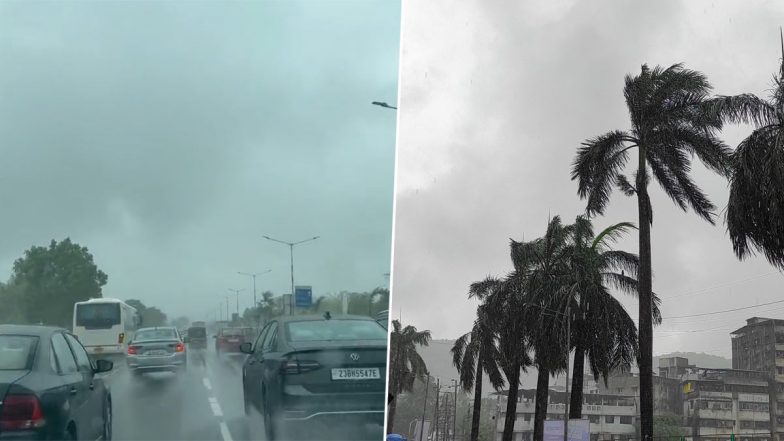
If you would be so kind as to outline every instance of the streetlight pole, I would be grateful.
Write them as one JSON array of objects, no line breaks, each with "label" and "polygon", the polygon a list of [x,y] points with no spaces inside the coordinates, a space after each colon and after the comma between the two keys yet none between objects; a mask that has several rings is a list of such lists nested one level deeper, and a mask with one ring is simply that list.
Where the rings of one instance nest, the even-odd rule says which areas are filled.
[{"label": "streetlight pole", "polygon": [[256,278],[257,276],[271,272],[273,270],[267,270],[259,273],[256,273],[238,272],[238,274],[252,277],[253,283],[253,294],[254,304],[253,302],[254,307],[256,307],[258,302],[257,301]]},{"label": "streetlight pole", "polygon": [[238,317],[239,315],[239,293],[245,290],[243,289],[235,289],[229,288],[229,291],[233,292],[236,296],[236,310]]},{"label": "streetlight pole", "polygon": [[424,441],[423,434],[425,422],[427,404],[428,392],[430,384],[430,376],[428,373],[425,389],[425,395],[423,408],[422,417],[420,428],[419,439],[416,441]]},{"label": "streetlight pole", "polygon": [[293,252],[294,246],[300,244],[318,239],[321,236],[316,236],[296,242],[288,242],[276,239],[270,237],[265,235],[264,238],[271,241],[281,243],[289,246],[290,250],[291,286],[291,297],[289,302],[290,304],[290,315],[293,315],[293,308],[292,301],[294,294],[294,265]]}]

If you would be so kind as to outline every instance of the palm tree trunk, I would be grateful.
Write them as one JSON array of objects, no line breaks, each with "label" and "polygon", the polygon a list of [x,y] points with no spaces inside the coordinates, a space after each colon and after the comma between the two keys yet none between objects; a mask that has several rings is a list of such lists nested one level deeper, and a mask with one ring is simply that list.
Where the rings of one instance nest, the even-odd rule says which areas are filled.
[{"label": "palm tree trunk", "polygon": [[533,441],[543,441],[543,436],[544,422],[547,416],[549,387],[549,370],[538,367],[538,373],[535,404],[534,427]]},{"label": "palm tree trunk", "polygon": [[506,418],[505,417],[504,429],[502,437],[502,441],[512,441],[514,433],[514,425],[516,418],[517,399],[519,388],[520,366],[516,366],[516,368],[511,372],[506,373],[509,384],[509,391],[507,399]]},{"label": "palm tree trunk", "polygon": [[582,415],[584,373],[585,353],[586,351],[584,337],[585,322],[586,296],[581,295],[579,304],[580,310],[580,316],[577,329],[577,338],[574,339],[575,343],[575,355],[573,367],[572,387],[570,399],[569,416],[570,419],[581,419]]},{"label": "palm tree trunk", "polygon": [[396,408],[396,395],[391,402],[388,407],[387,415],[388,421],[387,434],[393,433],[394,421],[395,414]]},{"label": "palm tree trunk", "polygon": [[482,387],[482,360],[481,355],[478,358],[476,375],[475,378],[475,385],[473,409],[471,432],[470,441],[478,441],[480,419],[481,413]]},{"label": "palm tree trunk", "polygon": [[650,201],[647,191],[646,156],[646,148],[639,147],[639,163],[637,189],[639,220],[639,256],[640,262],[638,278],[639,282],[639,322],[639,337],[640,401],[640,428],[642,441],[652,441],[653,434],[652,345],[652,272],[651,249],[651,224]]},{"label": "palm tree trunk", "polygon": [[572,419],[581,419],[582,415],[583,395],[585,349],[583,343],[579,340],[575,350],[575,355],[573,365],[573,370],[572,387],[570,399],[569,418]]}]

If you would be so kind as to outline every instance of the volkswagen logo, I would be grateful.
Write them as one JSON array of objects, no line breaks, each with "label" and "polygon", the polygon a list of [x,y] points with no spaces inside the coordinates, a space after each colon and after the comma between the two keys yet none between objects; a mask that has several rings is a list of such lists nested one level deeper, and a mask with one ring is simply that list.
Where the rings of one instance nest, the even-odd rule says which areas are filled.
[{"label": "volkswagen logo", "polygon": [[354,361],[358,361],[360,357],[359,358],[359,354],[355,353],[351,353],[350,355],[350,359]]}]

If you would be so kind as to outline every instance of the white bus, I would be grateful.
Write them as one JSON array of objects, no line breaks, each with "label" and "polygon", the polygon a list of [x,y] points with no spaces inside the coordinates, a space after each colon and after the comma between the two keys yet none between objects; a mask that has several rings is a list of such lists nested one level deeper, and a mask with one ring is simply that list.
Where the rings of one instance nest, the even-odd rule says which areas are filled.
[{"label": "white bus", "polygon": [[79,302],[74,305],[73,323],[73,333],[80,341],[90,355],[124,355],[127,349],[127,345],[132,339],[137,328],[141,326],[141,321],[137,310],[119,299],[105,298],[95,298],[83,302]]}]

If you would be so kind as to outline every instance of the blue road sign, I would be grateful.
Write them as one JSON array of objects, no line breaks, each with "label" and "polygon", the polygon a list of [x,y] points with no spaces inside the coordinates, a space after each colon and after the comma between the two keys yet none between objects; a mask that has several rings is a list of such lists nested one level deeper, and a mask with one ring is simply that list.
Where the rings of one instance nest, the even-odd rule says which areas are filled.
[{"label": "blue road sign", "polygon": [[295,306],[300,307],[308,307],[312,305],[312,286],[295,286]]}]

